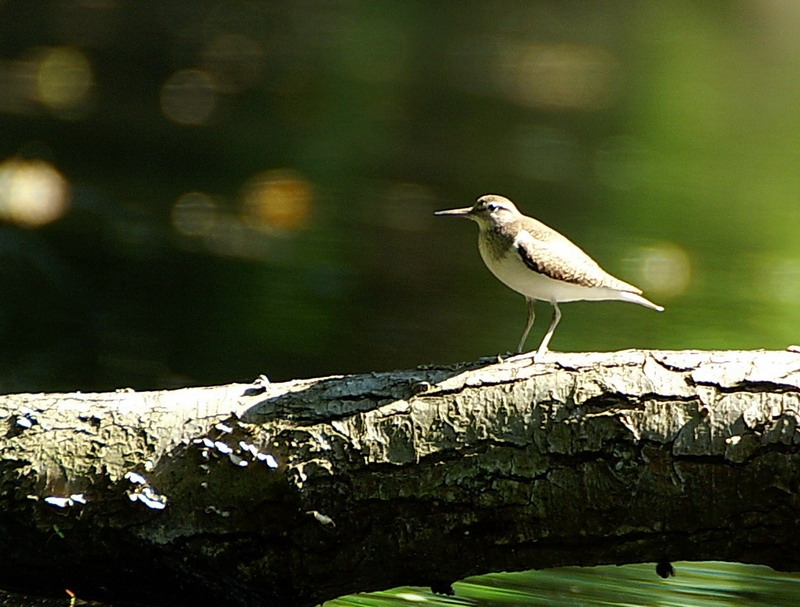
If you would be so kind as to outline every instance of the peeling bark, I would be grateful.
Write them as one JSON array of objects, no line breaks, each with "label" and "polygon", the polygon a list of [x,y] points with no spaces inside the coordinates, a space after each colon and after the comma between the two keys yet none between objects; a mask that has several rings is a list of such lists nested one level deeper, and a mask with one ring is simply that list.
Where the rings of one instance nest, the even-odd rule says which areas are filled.
[{"label": "peeling bark", "polygon": [[562,566],[676,560],[722,560],[765,564],[784,570],[800,570],[800,431],[800,354],[789,352],[623,352],[603,354],[552,354],[546,363],[480,361],[466,365],[293,381],[138,393],[6,395],[0,398],[0,484],[0,587],[62,593],[66,586],[82,596],[153,604],[312,605],[343,594],[410,584],[445,588],[453,581],[478,573]]}]

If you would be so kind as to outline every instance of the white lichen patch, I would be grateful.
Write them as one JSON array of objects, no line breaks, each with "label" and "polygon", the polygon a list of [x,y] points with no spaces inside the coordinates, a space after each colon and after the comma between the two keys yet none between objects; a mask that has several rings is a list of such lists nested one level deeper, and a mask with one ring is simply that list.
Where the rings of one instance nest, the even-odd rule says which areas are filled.
[{"label": "white lichen patch", "polygon": [[49,496],[44,498],[43,501],[48,504],[60,508],[65,508],[73,506],[77,504],[83,505],[87,503],[87,500],[84,494],[80,493],[75,493],[67,497],[55,496]]}]

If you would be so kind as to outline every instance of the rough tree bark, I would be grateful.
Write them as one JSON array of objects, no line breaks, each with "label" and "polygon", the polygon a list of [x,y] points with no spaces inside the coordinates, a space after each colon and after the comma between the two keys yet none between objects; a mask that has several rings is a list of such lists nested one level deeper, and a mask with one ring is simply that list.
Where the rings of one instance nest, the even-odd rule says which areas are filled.
[{"label": "rough tree bark", "polygon": [[101,394],[19,394],[0,397],[0,587],[77,592],[82,596],[155,604],[312,605],[340,595],[407,584],[446,589],[452,581],[478,573],[574,565],[713,559],[765,564],[785,570],[800,570],[800,354],[789,352],[624,352],[604,354],[553,354],[547,363],[479,361],[468,365],[293,381],[141,393],[129,391]]}]

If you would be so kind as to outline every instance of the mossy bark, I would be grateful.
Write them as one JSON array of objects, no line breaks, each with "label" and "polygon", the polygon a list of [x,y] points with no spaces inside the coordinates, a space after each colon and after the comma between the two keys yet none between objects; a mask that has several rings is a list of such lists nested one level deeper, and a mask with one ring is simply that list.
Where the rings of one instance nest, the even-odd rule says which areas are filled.
[{"label": "mossy bark", "polygon": [[304,380],[142,393],[6,395],[0,398],[0,547],[0,587],[77,592],[81,596],[156,604],[312,605],[343,594],[409,584],[446,589],[451,582],[473,574],[546,567],[674,560],[729,560],[800,571],[800,354],[789,352],[624,352],[604,354],[551,354],[546,363],[481,361],[463,365]]}]

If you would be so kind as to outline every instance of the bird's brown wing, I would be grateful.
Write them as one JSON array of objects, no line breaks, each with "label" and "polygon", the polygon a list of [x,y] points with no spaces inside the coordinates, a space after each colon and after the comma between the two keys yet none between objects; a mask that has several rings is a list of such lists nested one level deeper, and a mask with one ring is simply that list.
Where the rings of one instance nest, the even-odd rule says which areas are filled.
[{"label": "bird's brown wing", "polygon": [[521,231],[515,240],[515,250],[527,267],[550,278],[586,287],[603,287],[640,294],[641,290],[612,276],[605,271],[589,256],[565,237],[557,234],[549,234],[546,240],[537,238],[526,231]]}]

